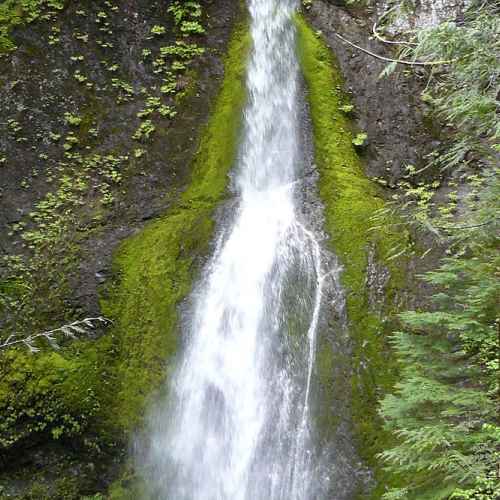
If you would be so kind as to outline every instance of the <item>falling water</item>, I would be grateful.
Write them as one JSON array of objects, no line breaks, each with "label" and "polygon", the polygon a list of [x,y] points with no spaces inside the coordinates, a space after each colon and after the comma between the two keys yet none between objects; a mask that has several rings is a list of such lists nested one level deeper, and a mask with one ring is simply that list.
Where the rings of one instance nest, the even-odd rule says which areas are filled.
[{"label": "falling water", "polygon": [[315,449],[310,400],[316,336],[322,291],[320,249],[312,231],[308,229],[299,214],[299,181],[303,168],[299,129],[299,82],[292,17],[296,6],[294,0],[249,0],[253,48],[247,74],[248,103],[245,110],[243,137],[235,172],[235,187],[238,203],[229,223],[221,229],[218,244],[193,302],[185,349],[178,367],[171,380],[168,404],[154,415],[147,461],[153,471],[149,482],[153,498],[169,500],[314,500],[322,498],[319,474],[319,455]]}]

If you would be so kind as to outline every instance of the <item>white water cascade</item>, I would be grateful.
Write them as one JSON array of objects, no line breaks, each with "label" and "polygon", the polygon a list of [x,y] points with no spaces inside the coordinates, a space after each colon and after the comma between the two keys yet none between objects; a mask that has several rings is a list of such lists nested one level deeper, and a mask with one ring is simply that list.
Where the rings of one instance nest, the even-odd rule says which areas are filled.
[{"label": "white water cascade", "polygon": [[171,383],[167,404],[153,416],[147,461],[153,471],[149,482],[152,498],[164,500],[320,500],[322,496],[319,453],[315,449],[310,400],[316,338],[322,291],[320,248],[311,230],[307,229],[299,214],[298,188],[303,165],[299,134],[299,82],[292,17],[296,6],[295,0],[249,0],[253,48],[247,73],[248,102],[245,110],[243,135],[234,175],[237,204],[225,227],[221,227],[217,247],[194,297],[185,346],[177,369],[170,379]]}]

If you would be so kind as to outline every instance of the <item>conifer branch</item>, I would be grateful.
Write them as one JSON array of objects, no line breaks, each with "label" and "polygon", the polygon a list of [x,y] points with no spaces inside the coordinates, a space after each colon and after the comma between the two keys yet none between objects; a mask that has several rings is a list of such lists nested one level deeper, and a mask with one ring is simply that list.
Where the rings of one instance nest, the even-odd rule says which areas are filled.
[{"label": "conifer branch", "polygon": [[99,324],[106,326],[113,322],[109,319],[100,316],[98,317],[92,317],[79,320],[73,322],[51,330],[35,334],[32,334],[26,337],[20,338],[16,335],[12,334],[2,343],[0,343],[0,350],[5,349],[22,344],[32,353],[40,352],[40,348],[35,345],[35,340],[44,339],[55,349],[59,348],[56,336],[61,335],[67,338],[76,339],[78,334],[88,334],[89,331],[96,329]]}]

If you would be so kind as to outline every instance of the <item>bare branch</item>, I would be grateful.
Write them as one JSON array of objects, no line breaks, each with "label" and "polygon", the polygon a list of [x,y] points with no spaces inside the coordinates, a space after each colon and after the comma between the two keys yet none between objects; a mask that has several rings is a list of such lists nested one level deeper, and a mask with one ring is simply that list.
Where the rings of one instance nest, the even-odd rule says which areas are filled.
[{"label": "bare branch", "polygon": [[401,64],[413,66],[427,66],[442,65],[451,63],[457,60],[455,59],[450,60],[434,61],[411,61],[399,59],[394,59],[379,55],[352,42],[337,33],[334,34],[344,42],[365,53],[371,56],[383,61]]},{"label": "bare branch", "polygon": [[435,226],[440,229],[445,230],[452,230],[471,229],[481,227],[491,224],[499,220],[498,216],[493,218],[483,223],[471,225],[455,226]]},{"label": "bare branch", "polygon": [[372,30],[374,36],[381,42],[386,44],[401,45],[416,46],[417,43],[405,41],[393,41],[385,39],[378,33],[377,29],[380,22],[390,13],[396,9],[400,5],[396,5],[384,13],[374,24]]}]

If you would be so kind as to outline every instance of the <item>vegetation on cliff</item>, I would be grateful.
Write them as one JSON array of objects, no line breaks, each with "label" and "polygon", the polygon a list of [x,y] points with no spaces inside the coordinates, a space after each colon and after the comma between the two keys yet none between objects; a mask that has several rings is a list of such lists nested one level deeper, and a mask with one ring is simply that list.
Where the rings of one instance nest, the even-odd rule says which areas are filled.
[{"label": "vegetation on cliff", "polygon": [[[379,392],[387,391],[394,380],[394,370],[385,334],[389,333],[392,314],[397,308],[404,285],[404,258],[394,256],[394,249],[406,244],[407,234],[393,229],[394,215],[387,213],[380,229],[373,232],[372,215],[386,205],[379,186],[364,175],[361,159],[355,148],[358,137],[348,115],[352,108],[343,90],[342,77],[329,48],[318,34],[314,33],[301,17],[297,17],[299,57],[306,82],[314,136],[315,156],[320,176],[319,193],[325,208],[326,229],[330,236],[330,246],[342,263],[341,282],[346,291],[349,334],[353,342],[351,393],[342,403],[351,404],[355,430],[361,454],[376,471],[381,486],[384,482],[382,472],[377,466],[376,453],[384,448],[388,435],[381,431],[381,422],[375,409]],[[320,423],[323,435],[330,436],[336,431],[329,415],[336,388],[332,381],[336,359],[330,354],[331,346],[319,346],[318,361],[324,390]],[[387,273],[383,296],[374,301],[367,283],[375,265]]]},{"label": "vegetation on cliff", "polygon": [[[210,240],[214,207],[224,199],[229,170],[234,156],[244,94],[245,55],[248,45],[245,27],[236,30],[224,64],[224,80],[217,98],[212,100],[210,120],[202,130],[196,130],[218,85],[215,80],[207,84],[207,74],[215,75],[199,62],[206,57],[215,65],[227,34],[219,30],[216,40],[203,35],[210,22],[198,3],[173,1],[166,6],[148,3],[137,6],[146,21],[134,32],[119,30],[124,16],[135,14],[109,1],[101,6],[73,4],[61,13],[57,11],[20,31],[11,29],[24,23],[24,4],[14,2],[3,4],[2,33],[24,42],[15,53],[11,44],[0,62],[7,69],[0,91],[5,98],[0,146],[0,162],[7,195],[2,201],[13,204],[16,189],[22,191],[19,207],[33,205],[7,226],[0,278],[1,340],[15,334],[17,339],[55,328],[54,336],[41,336],[30,343],[1,351],[0,367],[0,494],[15,498],[79,498],[82,494],[105,490],[128,441],[131,428],[139,421],[148,397],[165,375],[166,364],[175,347],[176,306],[186,295]],[[56,327],[88,316],[87,303],[74,296],[81,268],[96,241],[105,241],[111,235],[110,249],[117,244],[116,232],[121,224],[129,224],[123,235],[135,228],[135,235],[118,248],[114,268],[91,274],[92,282],[106,279],[102,308],[113,320],[113,327],[83,335]],[[25,122],[33,108],[18,105],[34,98],[26,74],[12,85],[17,68],[9,63],[13,57],[36,68],[43,63],[60,75],[61,60],[72,68],[68,79],[54,77],[49,83],[62,94],[52,108],[65,110],[60,116],[45,104],[54,98],[52,87],[45,88],[48,70],[42,70],[33,77],[40,83],[44,123],[39,123],[37,113],[29,128]],[[37,153],[33,171],[16,167],[17,155],[25,150]],[[145,198],[137,194],[146,184],[154,206],[146,206],[147,214],[136,214]],[[134,36],[132,53],[120,60],[123,37]],[[48,60],[39,60],[37,51],[47,43],[54,46]],[[139,233],[136,229],[158,213],[163,214]],[[41,12],[54,7],[42,1]],[[198,78],[206,95],[199,96]],[[9,25],[4,19],[19,14]],[[33,356],[26,347],[41,351]],[[196,159],[188,166],[193,152]],[[65,23],[59,16],[69,16]]]},{"label": "vegetation on cliff", "polygon": [[[123,238],[123,226],[133,234],[116,249],[113,268],[106,276],[100,306],[113,325],[89,338],[74,339],[61,328],[60,350],[39,342],[26,345],[42,352],[33,357],[26,348],[12,348],[0,354],[0,464],[10,477],[0,497],[72,499],[107,489],[98,476],[121,452],[131,431],[140,422],[149,397],[164,378],[177,345],[178,304],[187,296],[214,234],[213,212],[226,197],[227,175],[234,158],[244,94],[245,55],[249,44],[245,26],[235,30],[226,60],[224,81],[200,140],[189,137],[195,157],[190,169],[180,167],[164,178],[164,143],[169,142],[174,163],[184,164],[187,157],[175,149],[177,138],[194,134],[196,118],[182,122],[182,131],[170,128],[185,106],[197,107],[197,61],[215,56],[199,39],[208,31],[200,3],[175,0],[163,6],[148,1],[144,17],[112,1],[85,5],[57,0],[5,0],[0,6],[0,94],[4,105],[0,127],[0,169],[11,185],[4,198],[21,200],[24,206],[2,224],[2,267],[0,275],[0,340],[54,327],[86,317],[84,298],[73,299],[83,254],[102,236],[113,233],[111,247]],[[428,71],[422,101],[433,110],[428,123],[441,124],[449,139],[430,156],[428,167],[418,172],[411,164],[393,193],[394,204],[388,204],[382,188],[364,176],[362,154],[366,133],[352,126],[352,105],[345,94],[338,66],[322,38],[297,17],[299,54],[308,92],[321,197],[331,246],[344,267],[341,277],[347,300],[348,326],[353,344],[352,360],[336,359],[328,343],[318,345],[317,363],[322,401],[317,419],[325,442],[336,432],[331,409],[338,399],[350,405],[360,454],[373,470],[377,483],[370,497],[391,500],[492,500],[500,497],[498,482],[498,367],[499,225],[498,145],[499,15],[495,1],[473,1],[462,19],[408,33],[395,59],[441,62]],[[395,317],[407,295],[406,264],[416,249],[410,233],[444,253],[438,268],[421,277],[432,294],[428,303]],[[154,210],[136,209],[133,191],[160,190]],[[332,383],[336,363],[349,365],[353,375],[346,387]],[[44,464],[18,458],[42,445],[48,450]],[[126,497],[126,480],[116,482],[111,498]],[[368,286],[376,274],[381,292],[374,297]],[[17,44],[21,51],[15,65],[11,62]],[[407,0],[398,17],[415,3]],[[345,1],[360,7],[374,2]],[[34,35],[22,28],[33,25]],[[395,62],[384,73],[390,75]]]},{"label": "vegetation on cliff", "polygon": [[[433,110],[427,121],[441,124],[450,138],[428,157],[428,166],[420,171],[408,163],[406,176],[398,184],[399,192],[392,194],[393,204],[374,203],[375,214],[367,224],[386,229],[395,215],[398,219],[394,230],[407,229],[430,248],[415,245],[407,237],[395,242],[399,254],[425,257],[432,247],[434,254],[441,252],[446,255],[438,269],[422,277],[434,295],[428,305],[399,315],[405,330],[394,334],[394,324],[384,330],[390,336],[393,352],[386,359],[398,359],[399,375],[393,361],[377,370],[379,354],[370,350],[366,359],[378,378],[378,391],[374,398],[364,399],[359,409],[363,414],[359,420],[356,402],[362,392],[354,393],[354,412],[362,454],[375,469],[378,484],[372,498],[405,499],[494,498],[498,497],[498,388],[498,238],[498,117],[498,12],[494,2],[473,2],[461,21],[449,21],[405,34],[403,43],[394,59],[429,62],[443,61],[426,73],[427,83],[421,100]],[[321,129],[329,132],[323,140],[316,124],[315,140],[320,170],[331,153],[321,143],[338,149],[337,130],[331,130],[330,117],[336,115],[325,105],[319,108],[318,103],[334,99],[338,88],[332,80],[321,87],[322,67],[329,57],[326,50],[309,70],[302,57],[309,89],[313,121],[322,120]],[[353,212],[328,223],[332,192],[340,204],[338,192],[341,178],[325,191],[323,176],[321,191],[326,207],[327,227],[332,237],[332,246],[347,265],[343,277],[350,293],[353,268],[348,262],[357,250],[345,252],[337,231],[371,198],[367,196],[352,202]],[[359,322],[352,296],[348,296],[348,311],[352,319],[350,327],[355,340],[370,334],[365,324],[370,315]],[[402,2],[401,11],[392,8],[392,22],[411,12],[412,2]],[[344,160],[339,155],[327,175],[342,171]],[[361,250],[360,241],[350,233],[347,243]],[[358,224],[356,233],[362,241],[369,241]],[[390,75],[396,64],[392,62],[383,75]],[[383,423],[372,416],[377,406]],[[304,44],[304,30],[300,26],[302,51]],[[351,175],[356,171],[352,161],[349,165]],[[365,325],[360,336],[356,324]],[[309,32],[310,45],[315,37]],[[364,362],[355,356],[354,363]],[[314,87],[322,90],[314,95]]]},{"label": "vegetation on cliff", "polygon": [[194,161],[191,182],[174,207],[164,216],[150,224],[137,235],[126,240],[119,249],[115,261],[120,280],[108,293],[103,302],[103,310],[106,315],[116,320],[113,332],[119,336],[121,345],[118,372],[120,383],[116,401],[117,407],[112,415],[127,428],[136,423],[145,406],[145,399],[164,377],[165,363],[175,352],[177,341],[177,306],[191,288],[200,258],[207,250],[213,230],[213,211],[225,196],[229,170],[235,157],[242,109],[245,97],[244,77],[248,39],[244,27],[234,33],[225,64],[225,79]]},{"label": "vegetation on cliff", "polygon": [[[432,303],[415,311],[409,311],[401,315],[405,329],[393,335],[392,342],[401,366],[401,377],[393,392],[382,399],[380,411],[387,430],[394,434],[398,443],[380,454],[389,472],[397,476],[400,487],[391,488],[383,497],[387,499],[494,499],[500,496],[498,470],[500,429],[498,425],[498,368],[499,336],[498,298],[500,293],[498,243],[500,197],[498,173],[498,158],[500,131],[497,102],[500,52],[498,6],[493,2],[473,2],[460,23],[451,20],[416,32],[415,39],[400,52],[405,56],[449,61],[439,73],[432,72],[422,98],[433,106],[435,119],[445,124],[452,139],[430,159],[429,168],[436,165],[446,169],[445,181],[418,181],[418,172],[412,171],[408,182],[404,184],[404,211],[410,223],[444,250],[445,256],[437,270],[427,273],[421,278],[433,287]],[[447,197],[439,197],[437,189],[443,182],[447,187]]]}]

